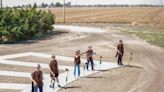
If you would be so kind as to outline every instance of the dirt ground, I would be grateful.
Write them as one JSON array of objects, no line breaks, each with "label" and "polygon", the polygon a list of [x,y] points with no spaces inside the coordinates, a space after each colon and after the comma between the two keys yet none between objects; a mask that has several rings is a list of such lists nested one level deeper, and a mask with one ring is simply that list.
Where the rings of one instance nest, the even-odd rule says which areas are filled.
[{"label": "dirt ground", "polygon": [[[163,58],[164,52],[163,48],[151,45],[133,35],[128,34],[112,29],[118,29],[112,27],[112,28],[107,25],[104,26],[102,25],[103,28],[106,28],[107,33],[98,33],[100,34],[94,33],[78,33],[68,32],[62,33],[59,35],[51,36],[50,38],[42,40],[30,41],[26,43],[18,44],[4,45],[0,45],[0,55],[3,55],[24,52],[37,52],[54,53],[58,55],[60,55],[73,56],[75,51],[79,49],[83,51],[86,51],[88,46],[91,45],[93,46],[93,50],[97,53],[94,57],[94,59],[99,60],[99,56],[102,55],[104,60],[111,62],[115,62],[116,64],[116,58],[114,57],[116,53],[116,47],[119,40],[122,39],[125,46],[124,64],[129,64],[130,53],[132,52],[133,54],[133,59],[129,66],[126,66],[106,71],[92,75],[69,84],[67,89],[62,89],[58,92],[115,92],[163,92],[164,88],[164,61],[163,63],[164,57]],[[81,36],[85,36],[85,37],[77,39]],[[91,25],[88,26],[92,26],[92,23]],[[82,57],[85,58],[85,56]]]},{"label": "dirt ground", "polygon": [[[28,78],[16,77],[4,76],[0,76],[0,82],[3,83],[16,83],[20,84],[18,83],[25,84],[30,84],[31,82],[30,83],[30,78]],[[1,92],[1,91],[0,90],[0,92]]]},{"label": "dirt ground", "polygon": [[0,92],[21,92],[21,90],[12,90],[4,89],[0,89]]}]

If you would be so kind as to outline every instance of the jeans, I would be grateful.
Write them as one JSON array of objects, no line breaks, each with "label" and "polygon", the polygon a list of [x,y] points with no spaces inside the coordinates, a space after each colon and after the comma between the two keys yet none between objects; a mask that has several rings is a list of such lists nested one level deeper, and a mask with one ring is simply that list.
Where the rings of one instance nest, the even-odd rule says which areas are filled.
[{"label": "jeans", "polygon": [[118,65],[123,65],[122,62],[122,55],[118,55],[118,61],[117,59]]},{"label": "jeans", "polygon": [[74,67],[74,76],[76,76],[76,68],[78,68],[78,77],[80,77],[80,64],[75,64]]},{"label": "jeans", "polygon": [[94,62],[92,60],[88,60],[87,63],[87,71],[88,69],[90,61],[91,62],[92,70],[94,70]]},{"label": "jeans", "polygon": [[39,92],[43,92],[43,86],[40,86],[36,87],[38,86],[34,86],[34,92],[37,92],[38,88],[39,88]]}]

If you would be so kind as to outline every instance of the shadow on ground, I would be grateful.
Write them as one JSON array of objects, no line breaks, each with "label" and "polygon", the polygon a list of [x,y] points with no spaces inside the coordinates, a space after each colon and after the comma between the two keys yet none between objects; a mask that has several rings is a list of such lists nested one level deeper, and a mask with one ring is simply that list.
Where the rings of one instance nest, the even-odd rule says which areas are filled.
[{"label": "shadow on ground", "polygon": [[80,86],[68,86],[64,87],[61,88],[65,89],[70,89],[81,88]]},{"label": "shadow on ground", "polygon": [[98,76],[99,77],[89,76],[84,78],[90,78],[97,79],[102,78],[104,77]]},{"label": "shadow on ground", "polygon": [[61,30],[54,30],[56,31],[51,31],[47,33],[38,35],[31,38],[32,39],[18,41],[14,42],[10,42],[0,43],[1,44],[29,44],[36,43],[43,40],[49,40],[54,38],[58,35],[62,35],[63,34],[68,33],[68,32]]},{"label": "shadow on ground", "polygon": [[29,44],[36,43],[42,40],[48,40],[52,39],[58,35],[62,35],[63,34],[68,33],[68,32],[61,30],[56,30],[58,31],[53,31],[41,36],[37,37],[33,37],[32,39],[24,41],[19,42],[18,44]]}]

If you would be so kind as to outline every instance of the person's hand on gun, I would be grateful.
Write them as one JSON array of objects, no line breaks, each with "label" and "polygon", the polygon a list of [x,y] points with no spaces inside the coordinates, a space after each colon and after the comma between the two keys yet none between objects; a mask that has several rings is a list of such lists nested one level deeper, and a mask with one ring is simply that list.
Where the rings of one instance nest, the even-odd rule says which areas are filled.
[{"label": "person's hand on gun", "polygon": [[34,80],[34,85],[37,86],[37,84]]},{"label": "person's hand on gun", "polygon": [[118,55],[118,50],[115,56],[116,58]]},{"label": "person's hand on gun", "polygon": [[54,72],[52,75],[55,77],[55,76]]}]

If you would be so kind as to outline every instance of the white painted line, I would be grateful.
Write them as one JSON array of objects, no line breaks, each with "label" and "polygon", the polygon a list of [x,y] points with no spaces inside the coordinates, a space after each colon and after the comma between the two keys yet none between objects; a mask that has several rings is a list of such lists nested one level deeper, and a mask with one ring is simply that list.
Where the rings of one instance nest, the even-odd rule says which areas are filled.
[{"label": "white painted line", "polygon": [[[22,72],[8,71],[1,71],[0,69],[0,76],[5,76],[18,77],[25,77],[30,78],[31,77],[31,73],[26,72]],[[43,75],[45,78],[49,77],[49,74],[45,74]]]},{"label": "white painted line", "polygon": [[[38,64],[42,65],[41,66],[41,67],[46,68],[48,68],[48,64],[38,63],[24,62],[19,61],[7,60],[0,60],[0,64],[5,64],[16,65],[30,67],[37,67]],[[59,70],[65,70],[66,68],[70,69],[73,67],[69,66],[58,65]]]},{"label": "white painted line", "polygon": [[[11,83],[0,83],[0,89],[10,89],[17,90],[21,90],[27,87],[27,84],[23,84]],[[29,92],[30,92],[30,91],[29,90]]]},{"label": "white painted line", "polygon": [[[1,56],[0,59],[0,64],[6,64],[17,65],[22,66],[35,67],[39,64],[44,68],[48,68],[48,64],[39,63],[24,62],[8,60],[3,60],[5,59],[9,59],[21,57],[28,56],[34,56],[46,58],[50,58],[52,56],[48,54],[47,54],[31,52],[27,52],[29,53],[12,54],[12,55]],[[67,85],[69,83],[71,83],[71,82],[76,80],[73,75],[74,70],[73,66],[65,66],[59,65],[59,69],[61,70],[65,70],[67,67],[70,71],[69,70],[68,83],[66,84],[65,80],[66,76],[66,72],[59,75],[60,84],[63,86]],[[9,76],[30,77],[30,73],[15,72],[7,71],[0,71],[1,72],[0,75]],[[113,63],[105,62],[103,61],[101,65],[101,70],[105,70],[118,67],[117,64]],[[50,78],[49,75],[44,75],[44,81],[43,79],[44,83],[44,92],[48,92],[52,91],[49,87],[50,82]],[[17,86],[18,84],[13,88],[18,89],[22,89],[22,92],[30,92],[31,90],[31,86],[30,84],[26,85],[23,85],[19,87]],[[73,57],[59,56],[58,55],[56,56],[57,60],[61,60],[69,62],[71,62],[75,59]],[[93,74],[99,72],[101,71],[84,71],[85,72],[83,76],[83,68],[81,66],[81,77],[88,76],[88,75]],[[95,65],[95,69],[98,70],[99,70],[99,61],[94,61]],[[6,86],[2,86],[1,89],[5,88],[9,89],[13,89],[12,87],[10,88],[10,84],[3,84]],[[82,63],[85,63],[86,61],[86,59],[81,59]],[[59,88],[58,89],[56,84],[56,91],[60,89]]]},{"label": "white painted line", "polygon": [[[70,83],[78,79],[75,79],[73,74],[74,72],[72,68],[69,72],[68,81],[66,85],[66,81],[65,81],[67,73],[66,72],[59,75],[59,79],[61,86],[65,86]],[[114,68],[118,67],[116,64],[103,62],[101,66],[101,70],[105,70]],[[44,88],[44,92],[51,92],[52,90],[53,89],[49,88],[50,83],[50,79],[48,77],[45,81],[44,79],[44,85],[45,83]],[[85,71],[87,70],[83,71],[83,68],[81,68],[81,77],[82,77],[90,75],[96,73],[101,71]],[[21,92],[30,92],[30,89],[29,91],[30,87],[29,85],[29,88],[28,88],[25,89]],[[57,87],[57,83],[55,83],[56,85],[55,86],[56,88],[54,92],[57,92],[60,88]],[[99,70],[99,65],[96,65],[95,68],[97,70]],[[83,76],[83,72],[85,72],[84,75],[85,76]]]},{"label": "white painted line", "polygon": [[[61,60],[66,62],[70,62],[74,63],[73,60],[74,62],[74,57],[63,56],[57,55],[56,54],[56,59],[60,61]],[[51,58],[51,55],[43,53],[41,53],[31,52],[32,57],[33,56],[45,58]],[[88,61],[85,59],[81,59],[81,63],[86,63]],[[99,61],[94,60],[95,65],[96,64],[100,62]],[[114,63],[106,62],[112,64]],[[107,61],[102,61],[105,62]]]},{"label": "white painted line", "polygon": [[29,56],[31,55],[31,52],[26,52],[28,53],[24,53],[14,54],[8,55],[0,56],[0,59],[9,59],[22,57]]},{"label": "white painted line", "polygon": [[[10,59],[24,56],[33,56],[45,58],[50,58],[51,56],[51,55],[43,53],[29,52],[27,53],[13,54],[12,55],[0,56],[0,59]],[[57,60],[61,61],[60,60],[67,62],[72,62],[73,64],[74,58],[72,57],[64,56],[56,55]],[[82,64],[83,63],[86,63],[86,59],[81,59]],[[98,64],[100,62],[95,60],[95,62],[94,60],[95,64]],[[106,62],[112,64],[114,63]],[[26,63],[28,62],[24,62],[22,63]],[[102,61],[105,62],[107,61]],[[21,54],[22,54],[22,55],[21,56]],[[15,62],[16,62],[16,61],[15,60]],[[22,64],[21,63],[21,65],[22,65]],[[43,63],[43,65],[44,65],[44,64]]]}]

